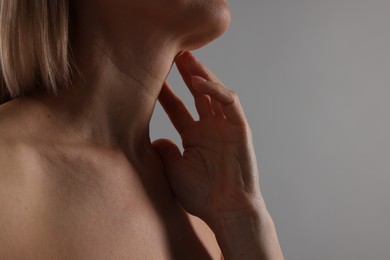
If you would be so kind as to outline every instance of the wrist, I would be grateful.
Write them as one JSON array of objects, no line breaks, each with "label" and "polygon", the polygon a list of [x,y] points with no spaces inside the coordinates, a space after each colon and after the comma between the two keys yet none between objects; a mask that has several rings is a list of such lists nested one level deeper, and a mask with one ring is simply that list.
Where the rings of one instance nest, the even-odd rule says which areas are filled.
[{"label": "wrist", "polygon": [[210,218],[206,222],[215,233],[222,231],[232,230],[236,228],[239,229],[243,226],[250,226],[254,227],[262,225],[269,223],[272,219],[264,204],[263,206],[249,207],[235,210],[219,212],[214,215]]},{"label": "wrist", "polygon": [[265,206],[263,207],[247,208],[230,212],[224,212],[217,215],[209,225],[216,237],[218,243],[225,258],[226,259],[283,259],[283,257],[269,257],[272,255],[281,254],[280,246],[278,245],[276,233],[273,221]]},{"label": "wrist", "polygon": [[241,225],[242,222],[246,222],[251,219],[256,220],[263,219],[271,217],[268,212],[264,201],[261,196],[256,199],[252,199],[251,202],[243,203],[244,207],[236,209],[224,210],[219,210],[208,215],[208,217],[203,219],[212,229],[216,229],[221,227],[228,226]]}]

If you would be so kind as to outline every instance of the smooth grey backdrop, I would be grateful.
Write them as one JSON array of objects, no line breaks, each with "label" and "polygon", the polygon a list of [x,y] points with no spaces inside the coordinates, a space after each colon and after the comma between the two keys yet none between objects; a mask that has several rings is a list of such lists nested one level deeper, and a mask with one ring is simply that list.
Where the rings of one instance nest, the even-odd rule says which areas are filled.
[{"label": "smooth grey backdrop", "polygon": [[[334,259],[347,260],[366,259],[385,260],[390,259],[390,61],[390,0],[247,0],[243,1],[229,1],[232,14],[232,23],[228,31],[220,38],[204,48],[194,52],[227,86],[238,92],[252,128],[261,177],[261,187],[269,210],[275,222],[281,244],[286,260],[325,260]],[[159,105],[152,119],[151,132],[153,138],[172,138],[180,145],[180,140]],[[175,90],[194,112],[193,101],[174,67],[169,79]]]}]

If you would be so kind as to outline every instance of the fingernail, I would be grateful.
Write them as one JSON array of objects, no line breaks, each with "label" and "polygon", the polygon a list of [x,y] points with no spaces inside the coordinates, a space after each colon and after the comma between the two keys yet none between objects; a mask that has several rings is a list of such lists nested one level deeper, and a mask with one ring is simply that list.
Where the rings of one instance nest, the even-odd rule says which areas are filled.
[{"label": "fingernail", "polygon": [[191,77],[193,82],[206,82],[207,80],[200,76],[193,76]]}]

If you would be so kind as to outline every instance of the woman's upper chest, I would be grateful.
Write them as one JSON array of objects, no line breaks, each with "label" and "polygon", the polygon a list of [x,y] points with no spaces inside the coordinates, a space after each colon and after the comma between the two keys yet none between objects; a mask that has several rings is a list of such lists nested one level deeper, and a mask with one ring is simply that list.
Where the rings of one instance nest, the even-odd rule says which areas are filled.
[{"label": "woman's upper chest", "polygon": [[59,257],[77,259],[101,259],[105,258],[122,259],[130,258],[135,259],[169,259],[179,255],[188,258],[189,254],[198,259],[207,259],[208,253],[195,233],[183,210],[179,207],[170,190],[160,166],[152,161],[147,165],[132,164],[128,160],[110,154],[92,153],[78,151],[51,149],[31,150],[26,149],[18,154],[18,159],[24,159],[22,173],[18,175],[18,184],[14,196],[9,198],[15,203],[12,214],[14,220],[8,230],[13,230],[15,241],[20,241],[18,248],[27,248],[21,254],[32,250],[42,258]]}]

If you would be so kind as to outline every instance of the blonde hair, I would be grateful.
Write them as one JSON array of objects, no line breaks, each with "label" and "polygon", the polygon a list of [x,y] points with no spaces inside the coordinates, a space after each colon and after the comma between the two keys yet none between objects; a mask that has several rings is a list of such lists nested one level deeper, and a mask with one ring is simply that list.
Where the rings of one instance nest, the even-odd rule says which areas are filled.
[{"label": "blonde hair", "polygon": [[68,0],[0,0],[0,79],[2,83],[0,87],[0,104],[18,96],[22,96],[27,93],[40,88],[46,89],[50,93],[58,94],[58,90],[67,83],[69,76],[68,46],[69,37],[68,33],[69,21],[69,11]]}]

